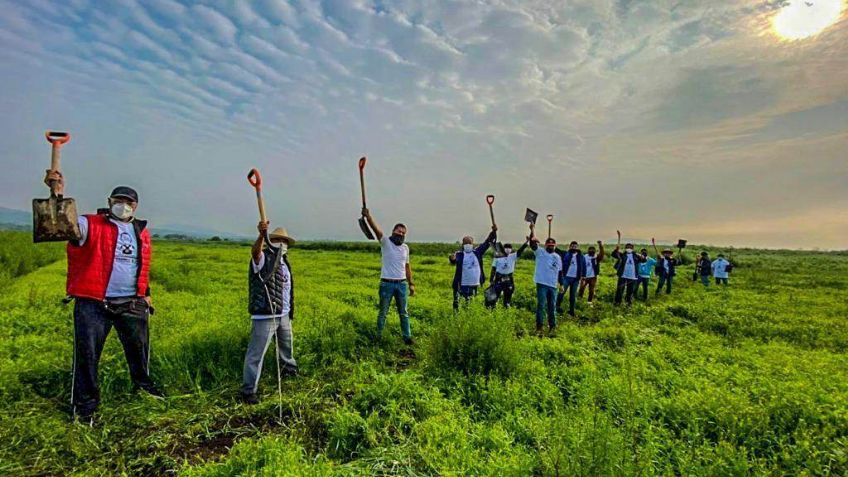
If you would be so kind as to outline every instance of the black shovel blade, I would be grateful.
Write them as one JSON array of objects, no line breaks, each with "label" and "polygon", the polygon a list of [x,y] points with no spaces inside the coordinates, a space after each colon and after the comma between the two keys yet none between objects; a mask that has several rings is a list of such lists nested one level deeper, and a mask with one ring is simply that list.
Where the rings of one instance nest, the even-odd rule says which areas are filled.
[{"label": "black shovel blade", "polygon": [[528,208],[527,207],[525,214],[525,222],[535,224],[537,220],[538,214],[538,213]]},{"label": "black shovel blade", "polygon": [[370,240],[374,240],[375,238],[372,231],[370,229],[365,218],[361,216],[358,220],[359,224],[360,227],[365,236]]},{"label": "black shovel blade", "polygon": [[52,197],[47,199],[33,199],[33,242],[77,241],[81,238],[78,222],[76,205],[74,199],[57,197]]}]

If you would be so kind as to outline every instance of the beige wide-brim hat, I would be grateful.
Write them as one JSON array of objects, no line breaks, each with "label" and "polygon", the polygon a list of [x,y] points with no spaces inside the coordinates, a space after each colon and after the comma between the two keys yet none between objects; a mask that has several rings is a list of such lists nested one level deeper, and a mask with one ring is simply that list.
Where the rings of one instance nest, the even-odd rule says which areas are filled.
[{"label": "beige wide-brim hat", "polygon": [[287,240],[289,244],[293,244],[297,241],[290,236],[285,228],[281,227],[276,227],[269,235],[270,240],[278,239],[282,239]]}]

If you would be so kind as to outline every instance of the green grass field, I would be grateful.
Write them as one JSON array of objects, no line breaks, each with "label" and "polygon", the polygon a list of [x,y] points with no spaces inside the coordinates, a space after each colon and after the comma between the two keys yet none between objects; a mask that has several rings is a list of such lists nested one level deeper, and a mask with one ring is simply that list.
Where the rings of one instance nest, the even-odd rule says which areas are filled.
[{"label": "green grass field", "polygon": [[156,315],[151,319],[152,373],[170,396],[163,402],[133,393],[120,346],[113,333],[100,365],[102,404],[98,425],[92,429],[69,422],[72,348],[71,307],[63,307],[65,263],[61,244],[33,245],[25,233],[2,232],[0,244],[0,475],[178,475],[195,476],[256,475],[542,475],[546,476],[725,475],[848,475],[848,253],[734,251],[736,266],[729,288],[706,290],[688,280],[692,266],[681,268],[674,295],[624,309],[612,308],[611,262],[604,263],[597,307],[578,309],[581,320],[561,320],[558,337],[534,337],[532,260],[519,261],[514,310],[490,312],[477,303],[455,316],[452,311],[447,245],[411,245],[418,295],[409,302],[416,342],[411,352],[401,342],[396,314],[390,314],[387,340],[373,344],[380,262],[378,248],[352,244],[308,244],[289,253],[297,282],[298,315],[295,321],[295,352],[303,375],[283,382],[283,421],[278,422],[274,361],[266,361],[259,406],[244,406],[236,400],[250,324],[245,307],[249,247],[237,244],[155,242],[152,278]]}]

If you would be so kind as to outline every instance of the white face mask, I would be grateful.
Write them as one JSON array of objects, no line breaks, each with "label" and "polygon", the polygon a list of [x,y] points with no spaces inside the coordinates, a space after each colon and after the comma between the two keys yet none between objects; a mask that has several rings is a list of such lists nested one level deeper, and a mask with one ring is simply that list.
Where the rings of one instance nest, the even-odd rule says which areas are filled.
[{"label": "white face mask", "polygon": [[633,253],[633,249],[626,249],[626,253],[630,254]]},{"label": "white face mask", "polygon": [[473,245],[471,244],[463,244],[463,251],[467,253],[469,253],[473,251]]},{"label": "white face mask", "polygon": [[121,220],[127,220],[133,216],[133,211],[132,207],[128,204],[120,202],[116,202],[111,205],[110,211],[113,216]]},{"label": "white face mask", "polygon": [[288,245],[285,243],[279,243],[281,244],[276,244],[277,246],[280,250],[282,254],[286,254],[288,249]]},{"label": "white face mask", "polygon": [[504,251],[507,255],[509,255],[514,251],[510,248],[505,248]]}]

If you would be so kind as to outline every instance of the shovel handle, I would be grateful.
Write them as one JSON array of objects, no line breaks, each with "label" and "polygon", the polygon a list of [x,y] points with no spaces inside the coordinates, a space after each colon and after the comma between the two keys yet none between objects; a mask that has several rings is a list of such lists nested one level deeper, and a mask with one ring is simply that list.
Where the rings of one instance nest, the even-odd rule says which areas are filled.
[{"label": "shovel handle", "polygon": [[[46,131],[45,136],[48,142],[52,144],[51,159],[51,170],[58,172],[61,172],[61,147],[70,140],[70,134],[66,132]],[[56,181],[51,181],[50,186],[51,194],[56,195]]]},{"label": "shovel handle", "polygon": [[364,156],[359,159],[358,165],[360,177],[362,205],[364,209],[366,206],[366,197],[364,177],[364,170],[367,160]]},{"label": "shovel handle", "polygon": [[257,201],[260,217],[260,219],[263,223],[267,222],[267,218],[264,205],[264,201],[261,192],[261,187],[262,181],[261,176],[259,172],[256,168],[250,170],[247,176],[248,182],[254,187],[256,191]]},{"label": "shovel handle", "polygon": [[489,207],[491,221],[493,226],[495,226],[495,220],[493,210],[493,205],[495,197],[491,194],[486,196],[486,201]]}]

